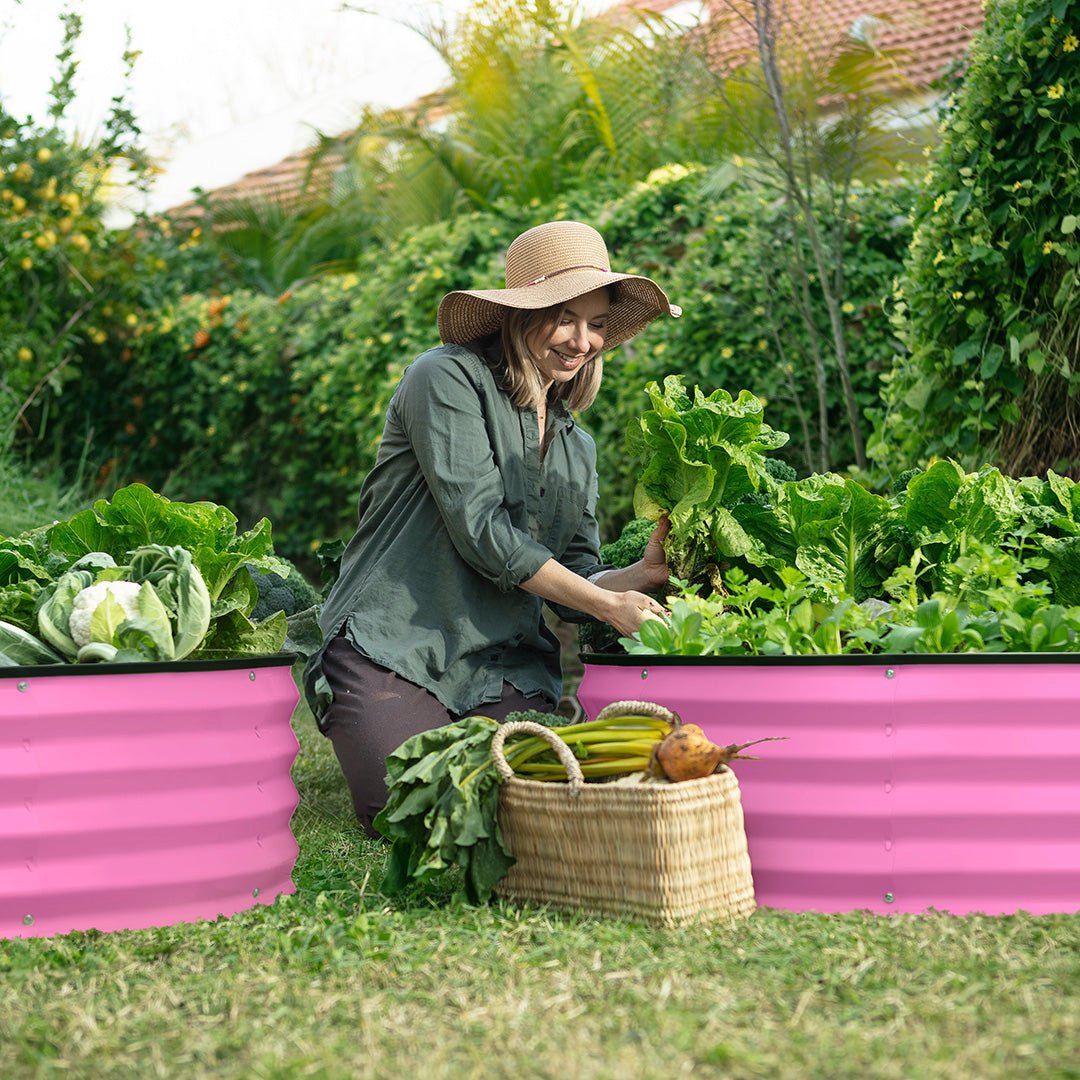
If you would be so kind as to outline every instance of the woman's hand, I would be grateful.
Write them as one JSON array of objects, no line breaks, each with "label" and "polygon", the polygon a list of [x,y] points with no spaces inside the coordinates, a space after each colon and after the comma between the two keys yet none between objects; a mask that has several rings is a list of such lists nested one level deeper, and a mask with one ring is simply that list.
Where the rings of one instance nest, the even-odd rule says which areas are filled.
[{"label": "woman's hand", "polygon": [[639,587],[648,592],[657,591],[667,585],[670,575],[663,543],[670,530],[670,520],[666,515],[661,518],[650,536],[639,564],[643,582]]},{"label": "woman's hand", "polygon": [[644,622],[651,620],[666,621],[666,612],[662,605],[651,597],[643,593],[635,591],[611,592],[611,600],[603,619],[625,636],[629,637],[636,633]]},{"label": "woman's hand", "polygon": [[613,591],[632,591],[644,593],[660,592],[668,585],[670,573],[663,544],[670,530],[670,520],[664,515],[652,531],[641,559],[626,567],[607,571],[596,580],[602,588]]}]

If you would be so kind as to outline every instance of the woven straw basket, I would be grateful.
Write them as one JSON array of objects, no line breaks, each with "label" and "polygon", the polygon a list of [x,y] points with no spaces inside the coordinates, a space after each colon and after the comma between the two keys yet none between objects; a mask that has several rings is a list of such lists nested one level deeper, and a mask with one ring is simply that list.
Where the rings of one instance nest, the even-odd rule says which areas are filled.
[{"label": "woven straw basket", "polygon": [[[498,820],[504,841],[516,860],[494,891],[505,899],[546,903],[559,908],[623,917],[666,927],[747,916],[756,908],[738,781],[730,768],[701,779],[672,783],[586,783],[571,749],[551,730],[530,722],[503,723],[494,736],[492,751],[502,781]],[[539,735],[549,740],[568,772],[569,783],[541,782],[514,776],[503,755],[503,741],[516,731]],[[596,718],[649,714],[673,721],[673,713],[651,703],[630,701],[610,704]]]}]

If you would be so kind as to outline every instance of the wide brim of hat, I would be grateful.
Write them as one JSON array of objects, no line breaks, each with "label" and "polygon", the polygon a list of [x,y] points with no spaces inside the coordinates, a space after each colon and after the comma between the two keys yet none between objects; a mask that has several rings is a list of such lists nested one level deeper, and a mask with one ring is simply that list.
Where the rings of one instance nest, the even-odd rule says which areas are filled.
[{"label": "wide brim of hat", "polygon": [[604,349],[609,350],[635,336],[661,315],[679,315],[679,309],[672,306],[663,290],[648,277],[613,273],[589,268],[567,272],[530,286],[506,289],[453,291],[445,295],[439,305],[437,320],[441,341],[450,344],[466,344],[499,330],[508,309],[538,310],[566,303],[579,296],[605,286],[614,286],[614,294],[607,318]]}]

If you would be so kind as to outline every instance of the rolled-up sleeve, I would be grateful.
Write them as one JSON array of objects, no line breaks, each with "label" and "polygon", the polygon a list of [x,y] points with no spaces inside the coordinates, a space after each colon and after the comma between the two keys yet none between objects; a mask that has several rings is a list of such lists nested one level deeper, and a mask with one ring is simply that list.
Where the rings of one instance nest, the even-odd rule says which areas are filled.
[{"label": "rolled-up sleeve", "polygon": [[391,404],[388,418],[398,423],[408,441],[456,551],[471,568],[507,592],[535,574],[553,555],[549,550],[513,524],[507,509],[503,478],[496,463],[486,425],[482,396],[472,367],[479,362],[470,355],[460,357],[444,351],[425,355],[408,367]]}]

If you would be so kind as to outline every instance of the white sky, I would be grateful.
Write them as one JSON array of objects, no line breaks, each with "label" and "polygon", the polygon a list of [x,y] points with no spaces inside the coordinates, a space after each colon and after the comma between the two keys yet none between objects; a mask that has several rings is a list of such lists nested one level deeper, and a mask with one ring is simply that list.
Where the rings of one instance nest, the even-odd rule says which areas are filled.
[{"label": "white sky", "polygon": [[[355,0],[373,15],[344,10],[342,0],[66,0],[84,19],[78,50],[77,97],[69,112],[78,134],[87,139],[102,126],[113,96],[123,91],[124,25],[131,27],[134,48],[141,50],[128,100],[144,132],[144,142],[165,168],[149,198],[148,209],[163,209],[184,202],[195,184],[211,190],[312,144],[316,127],[335,134],[348,129],[362,105],[401,106],[442,85],[446,74],[440,60],[419,34],[402,25],[462,11],[470,0]],[[44,118],[62,33],[59,17],[65,0],[0,0],[0,96],[13,115]],[[591,12],[609,6],[611,0],[583,4]]]}]

